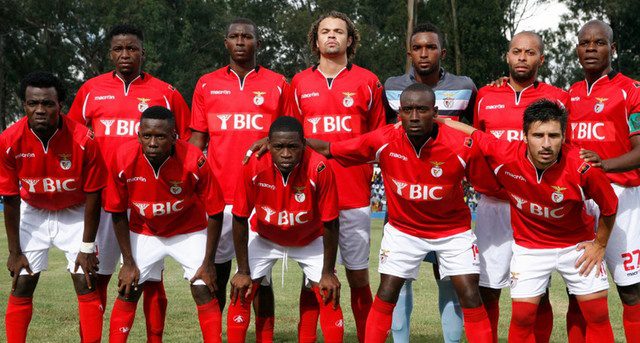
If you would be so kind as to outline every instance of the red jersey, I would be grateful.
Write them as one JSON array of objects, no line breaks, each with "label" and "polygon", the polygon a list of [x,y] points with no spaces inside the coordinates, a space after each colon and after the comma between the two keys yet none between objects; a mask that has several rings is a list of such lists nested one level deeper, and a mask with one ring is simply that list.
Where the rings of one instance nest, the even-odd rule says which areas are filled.
[{"label": "red jersey", "polygon": [[399,230],[414,236],[432,239],[447,237],[469,230],[471,221],[469,209],[464,200],[462,181],[465,176],[469,177],[474,186],[482,190],[497,191],[499,187],[493,178],[486,178],[477,184],[475,175],[486,175],[488,167],[482,156],[469,137],[444,125],[434,124],[434,131],[431,138],[416,152],[400,123],[393,125],[389,125],[351,140],[332,143],[330,147],[332,156],[340,163],[346,166],[370,162],[379,162],[386,193],[389,211],[389,223]]},{"label": "red jersey", "polygon": [[323,234],[323,222],[328,222],[338,218],[338,200],[334,175],[325,158],[307,148],[304,153],[301,161],[291,172],[286,181],[272,160],[270,153],[258,160],[253,156],[247,165],[243,167],[241,177],[236,188],[234,205],[232,211],[234,215],[241,217],[248,217],[255,208],[255,212],[251,217],[251,229],[267,239],[283,246],[305,246]]},{"label": "red jersey", "polygon": [[[572,142],[585,149],[595,151],[603,160],[620,156],[630,151],[631,147],[630,137],[640,133],[640,82],[636,81],[616,72],[612,72],[596,80],[589,89],[585,80],[575,83],[569,90],[571,98],[569,121]],[[611,182],[627,187],[633,187],[640,186],[640,170],[636,169],[627,172],[619,173],[606,173]]]},{"label": "red jersey", "polygon": [[241,174],[241,162],[250,146],[256,141],[267,136],[271,124],[276,118],[284,113],[285,93],[288,87],[284,76],[260,66],[251,71],[242,79],[228,66],[204,75],[198,81],[193,94],[192,108],[191,129],[209,134],[208,158],[216,178],[227,181],[222,184],[225,202],[233,205],[235,187]]},{"label": "red jersey", "polygon": [[124,212],[130,209],[129,227],[131,231],[141,234],[166,237],[198,231],[207,226],[206,215],[212,216],[223,211],[224,205],[219,185],[210,168],[203,153],[193,145],[183,141],[177,141],[173,153],[161,166],[157,174],[143,153],[140,143],[132,141],[119,148],[115,160],[110,169],[111,175],[106,193],[105,210],[111,212]]},{"label": "red jersey", "polygon": [[107,171],[91,131],[61,115],[59,127],[50,139],[46,148],[44,144],[29,127],[26,116],[5,130],[0,136],[0,195],[7,196],[19,195],[25,201],[33,207],[55,211],[85,203],[86,193],[99,191],[106,186]]},{"label": "red jersey", "polygon": [[188,139],[190,135],[188,128],[190,114],[189,109],[180,93],[170,85],[146,73],[142,73],[126,87],[124,81],[114,72],[109,72],[90,79],[81,86],[68,113],[69,117],[92,128],[105,160],[109,164],[113,159],[116,150],[123,144],[132,140],[137,140],[137,135],[141,113],[149,107],[154,106],[162,106],[168,108],[174,113],[177,131],[181,139]]},{"label": "red jersey", "polygon": [[607,216],[616,214],[618,200],[605,174],[599,169],[591,166],[580,158],[578,148],[564,144],[558,161],[540,173],[527,156],[527,146],[523,141],[505,142],[483,132],[477,131],[472,135],[496,174],[497,179],[507,192],[510,203],[514,241],[519,245],[528,248],[563,248],[585,241],[594,239],[594,218],[586,213],[584,201],[591,198],[599,205],[602,215]]},{"label": "red jersey", "polygon": [[[383,88],[377,77],[369,71],[356,65],[348,64],[331,82],[315,67],[309,68],[295,75],[291,82],[292,96],[288,113],[300,120],[304,128],[305,136],[332,142],[337,142],[359,136],[364,133],[375,130],[385,124],[385,115],[382,99]],[[337,189],[346,190],[340,194],[339,201],[340,210],[370,206],[370,186],[373,170],[371,165],[363,165],[346,168],[333,161],[329,161],[336,175]]]}]

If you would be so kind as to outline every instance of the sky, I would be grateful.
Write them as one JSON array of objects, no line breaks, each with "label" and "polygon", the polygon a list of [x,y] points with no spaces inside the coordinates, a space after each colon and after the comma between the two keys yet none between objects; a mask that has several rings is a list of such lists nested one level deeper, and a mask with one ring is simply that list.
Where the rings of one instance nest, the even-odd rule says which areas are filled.
[{"label": "sky", "polygon": [[550,28],[556,28],[560,22],[562,13],[563,14],[568,12],[567,6],[557,1],[551,1],[550,3],[539,5],[529,12],[533,14],[533,15],[526,18],[521,22],[518,28],[518,31],[529,30],[538,31]]}]

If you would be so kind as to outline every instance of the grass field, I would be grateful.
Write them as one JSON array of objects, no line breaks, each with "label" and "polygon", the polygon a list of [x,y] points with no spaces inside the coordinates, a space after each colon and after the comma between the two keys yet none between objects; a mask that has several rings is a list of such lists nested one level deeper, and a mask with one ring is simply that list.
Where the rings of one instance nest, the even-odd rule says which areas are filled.
[{"label": "grass field", "polygon": [[[63,252],[53,249],[49,257],[49,270],[42,274],[34,299],[34,315],[30,326],[28,342],[69,342],[78,341],[77,307],[71,279],[65,269],[66,263]],[[165,282],[169,304],[164,338],[166,342],[192,342],[201,340],[195,306],[189,292],[187,281],[183,280],[181,267],[171,259],[166,259]],[[442,342],[437,304],[437,291],[430,263],[422,266],[420,277],[414,284],[414,298],[415,302],[412,320],[411,342]],[[275,342],[295,342],[298,316],[298,293],[301,277],[301,271],[295,262],[289,261],[289,267],[284,276],[284,285],[280,282],[281,278],[282,263],[277,263],[273,271],[274,287],[276,302]],[[557,274],[552,277],[551,300],[555,315],[552,342],[566,342],[564,317],[567,306],[567,299],[563,282]],[[342,269],[339,273],[343,288],[341,302],[345,316],[345,342],[357,342],[353,318],[351,313],[348,286]],[[373,220],[372,231],[371,270],[372,289],[377,289],[379,278],[377,271],[377,254],[381,237],[382,220]],[[625,341],[622,326],[622,308],[614,286],[609,297],[610,311],[614,332],[619,343]],[[506,342],[510,313],[510,302],[508,290],[504,290],[501,302],[501,317],[499,329],[500,342]],[[144,315],[139,305],[135,324],[130,335],[130,342],[144,342],[145,336]],[[7,270],[0,272],[0,292],[2,296],[0,303],[0,313],[4,316],[11,283]],[[105,314],[104,341],[108,340],[108,322],[115,294],[115,276],[111,284],[108,307]],[[7,256],[6,236],[2,234],[0,240],[0,259],[4,266]],[[247,336],[249,342],[254,341],[253,323]],[[0,340],[6,341],[3,319]],[[223,315],[223,321],[226,319],[226,311]],[[223,323],[223,330],[227,326]]]}]

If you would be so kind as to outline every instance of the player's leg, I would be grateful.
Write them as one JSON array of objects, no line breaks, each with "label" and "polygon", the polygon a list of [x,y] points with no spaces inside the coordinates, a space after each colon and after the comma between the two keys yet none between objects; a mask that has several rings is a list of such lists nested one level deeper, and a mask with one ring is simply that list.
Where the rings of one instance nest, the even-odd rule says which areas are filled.
[{"label": "player's leg", "polygon": [[111,277],[120,261],[120,250],[114,231],[111,213],[105,211],[101,209],[99,226],[96,238],[97,251],[100,262],[98,271],[96,277],[96,289],[99,293],[105,311],[107,307],[107,299],[108,287]]},{"label": "player's leg", "polygon": [[303,274],[299,298],[299,312],[298,335],[298,341],[302,343],[316,342],[317,338],[317,324],[320,314],[320,305],[316,298],[315,294],[312,289],[308,287],[308,278]]},{"label": "player's leg", "polygon": [[114,303],[110,319],[109,338],[109,343],[123,343],[127,341],[129,334],[134,322],[136,312],[137,304],[144,288],[144,283],[139,283],[137,288],[131,287],[130,293],[126,296],[123,291],[119,293]]},{"label": "player's leg", "polygon": [[479,288],[482,300],[488,315],[491,324],[493,336],[493,342],[497,343],[498,337],[498,327],[500,312],[499,304],[501,293],[501,289],[495,289],[493,288],[480,286]]},{"label": "player's leg", "polygon": [[394,343],[408,343],[410,335],[410,318],[413,307],[413,295],[412,280],[406,280],[400,291],[393,313],[391,330]]},{"label": "player's leg", "polygon": [[567,289],[566,291],[568,296],[569,302],[566,318],[567,334],[569,343],[581,343],[585,342],[586,338],[586,322],[578,303],[575,295],[571,295]]},{"label": "player's leg", "polygon": [[[623,324],[625,331],[625,335],[627,339],[627,342],[640,342],[640,283],[636,283],[628,286],[616,286],[623,305]],[[640,253],[638,257],[640,260]]]},{"label": "player's leg", "polygon": [[[439,267],[436,260],[433,266],[434,275],[438,289],[438,304],[444,341],[446,343],[456,343],[460,341],[462,335],[464,322],[461,307],[457,295],[450,278],[441,278],[439,272]],[[427,255],[427,261],[433,254],[435,260],[435,252],[434,252]]]},{"label": "player's leg", "polygon": [[600,342],[605,343],[610,342],[614,342],[614,336],[611,325],[609,316],[607,298],[607,291],[606,290],[587,295],[576,295],[577,300],[586,322],[586,329],[585,342]]},{"label": "player's leg", "polygon": [[226,303],[227,291],[227,286],[229,281],[231,270],[231,262],[235,254],[232,231],[232,205],[226,205],[224,211],[222,230],[220,236],[216,253],[215,263],[217,279],[217,284],[216,297],[218,300],[220,307],[220,311],[223,312]]},{"label": "player's leg", "polygon": [[102,305],[99,293],[95,289],[96,280],[95,276],[90,276],[91,287],[90,289],[85,276],[82,272],[82,270],[78,270],[78,273],[72,273],[71,275],[78,301],[78,310],[80,325],[81,340],[83,343],[100,342],[102,334],[103,318],[104,309]]},{"label": "player's leg", "polygon": [[255,321],[256,331],[256,343],[271,343],[273,340],[275,313],[275,303],[272,285],[270,277],[266,277],[262,280],[267,280],[266,284],[262,281],[257,290],[253,302],[253,307],[256,317]]},{"label": "player's leg", "polygon": [[377,343],[381,343],[386,341],[391,324],[393,311],[401,289],[406,279],[400,277],[384,274],[380,274],[380,284],[372,305],[372,307],[367,322],[365,336],[367,342]]},{"label": "player's leg", "polygon": [[164,265],[158,265],[160,277],[160,280],[146,280],[143,295],[143,309],[145,316],[146,323],[147,343],[162,342],[163,333],[164,331],[166,314],[168,303],[163,280],[163,275]]},{"label": "player's leg", "polygon": [[[28,327],[32,317],[33,311],[32,298],[40,276],[40,272],[36,272],[32,275],[28,275],[25,270],[25,274],[19,276],[16,284],[16,288],[10,293],[5,315],[5,326],[7,341],[9,343],[22,343],[26,341]],[[31,262],[29,267],[34,268]]]},{"label": "player's leg", "polygon": [[538,308],[536,315],[536,320],[534,330],[534,334],[536,338],[537,343],[549,343],[553,327],[553,312],[551,304],[549,298],[549,289],[547,289],[545,294],[542,297],[539,303]]}]

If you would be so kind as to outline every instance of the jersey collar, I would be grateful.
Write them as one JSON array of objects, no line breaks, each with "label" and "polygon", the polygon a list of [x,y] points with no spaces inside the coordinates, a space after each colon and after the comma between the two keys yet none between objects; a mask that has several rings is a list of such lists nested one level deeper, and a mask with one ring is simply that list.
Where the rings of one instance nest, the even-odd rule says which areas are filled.
[{"label": "jersey collar", "polygon": [[[351,62],[348,62],[346,66],[346,70],[350,71],[352,69],[353,65]],[[314,72],[318,69],[319,65],[319,63],[316,63],[316,64],[312,66],[312,71],[314,71]]]},{"label": "jersey collar", "polygon": [[[227,74],[230,74],[233,70],[230,65],[228,65],[226,70]],[[256,67],[252,70],[256,73],[258,73],[260,69],[260,65],[256,65]]]},{"label": "jersey collar", "polygon": [[[415,70],[412,65],[411,67],[408,74],[410,80],[415,83],[416,81],[415,74]],[[438,83],[442,81],[445,77],[446,72],[444,68],[442,67],[440,67],[439,72],[439,78]]]},{"label": "jersey collar", "polygon": [[422,149],[426,146],[431,142],[435,141],[438,135],[439,131],[439,127],[438,123],[434,122],[432,130],[428,138],[423,144],[416,152],[416,150],[413,144],[410,140],[404,128],[402,128],[404,137],[405,137],[407,142],[409,145],[413,150],[416,155],[416,156],[419,160],[421,153]]}]

